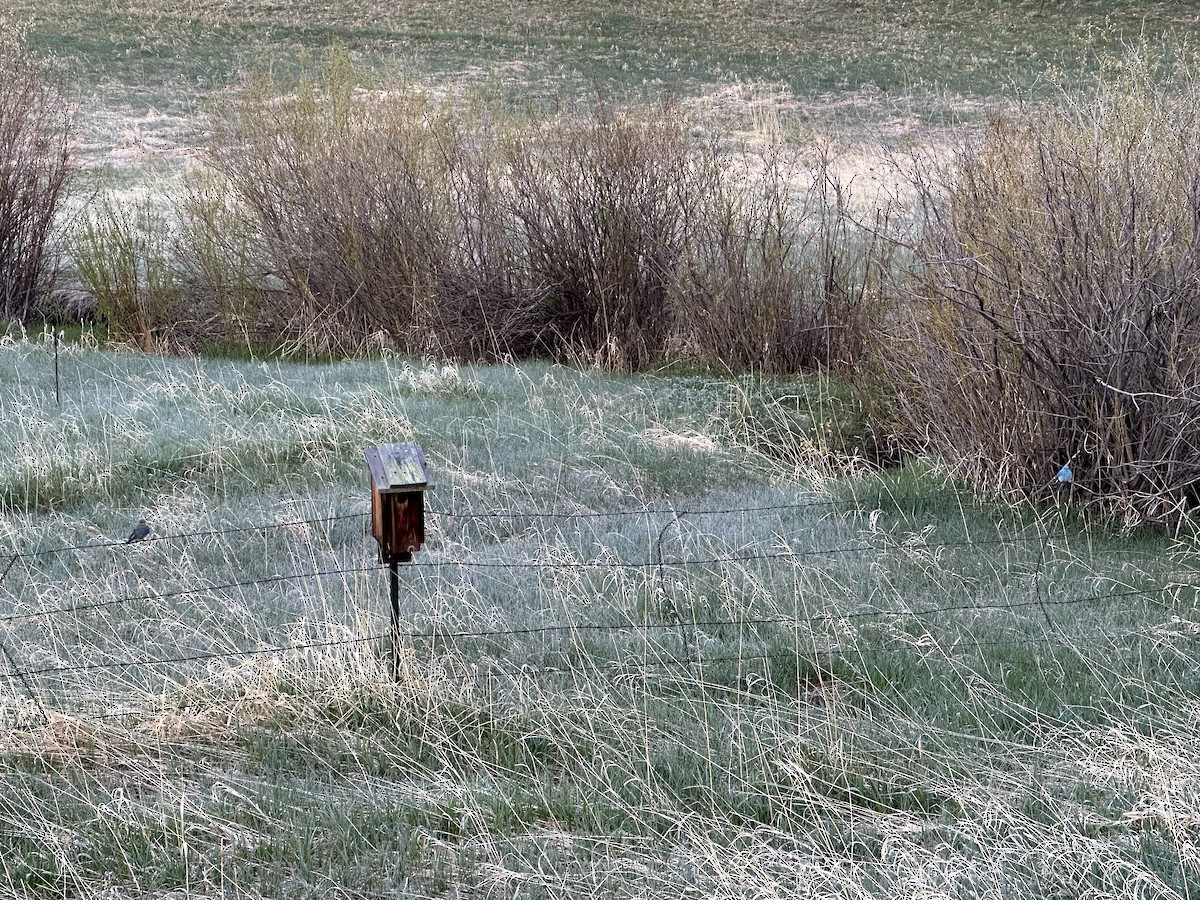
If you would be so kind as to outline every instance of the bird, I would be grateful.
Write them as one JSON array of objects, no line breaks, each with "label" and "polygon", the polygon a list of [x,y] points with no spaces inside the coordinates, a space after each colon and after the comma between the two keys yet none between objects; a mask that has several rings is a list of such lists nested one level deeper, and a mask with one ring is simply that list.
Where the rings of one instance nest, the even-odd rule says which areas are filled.
[{"label": "bird", "polygon": [[1057,474],[1056,478],[1059,483],[1071,483],[1073,480],[1073,473],[1068,464],[1063,466]]},{"label": "bird", "polygon": [[150,527],[144,518],[139,519],[125,543],[130,544],[142,541],[146,539],[150,532]]}]

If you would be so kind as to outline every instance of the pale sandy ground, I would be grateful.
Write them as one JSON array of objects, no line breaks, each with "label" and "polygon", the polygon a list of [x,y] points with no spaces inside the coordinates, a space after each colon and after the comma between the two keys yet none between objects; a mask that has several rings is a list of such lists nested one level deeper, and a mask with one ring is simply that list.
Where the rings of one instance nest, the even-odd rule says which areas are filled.
[{"label": "pale sandy ground", "polygon": [[80,117],[79,158],[85,168],[125,173],[160,170],[165,172],[198,164],[203,154],[203,125],[197,118],[165,114],[151,108],[144,110],[108,110],[82,113]]},{"label": "pale sandy ground", "polygon": [[[810,99],[795,98],[783,85],[737,83],[685,102],[685,107],[698,121],[710,121],[733,139],[751,146],[765,146],[780,135],[810,163],[810,173],[823,154],[827,158],[829,174],[845,189],[855,208],[862,211],[906,204],[913,194],[904,173],[916,159],[948,161],[967,134],[967,127],[932,127],[913,111],[875,90],[846,91]],[[985,111],[976,101],[958,100],[952,105],[964,121],[978,121]],[[864,124],[841,125],[848,119]]]},{"label": "pale sandy ground", "polygon": [[[914,113],[881,93],[867,90],[841,92],[812,99],[795,98],[783,85],[739,81],[682,101],[686,114],[731,141],[761,146],[782,133],[786,142],[806,152],[828,151],[835,173],[844,183],[853,185],[856,198],[865,204],[884,199],[897,189],[894,163],[930,148],[940,154],[956,140],[956,130],[931,128]],[[148,175],[170,178],[203,163],[205,126],[201,117],[166,114],[152,108],[81,111],[79,157],[86,169],[111,175],[118,185]],[[464,72],[459,84],[429,86],[431,96],[449,96],[483,76]],[[966,101],[959,103],[963,117],[977,116],[978,110]],[[829,124],[849,118],[865,124]]]}]

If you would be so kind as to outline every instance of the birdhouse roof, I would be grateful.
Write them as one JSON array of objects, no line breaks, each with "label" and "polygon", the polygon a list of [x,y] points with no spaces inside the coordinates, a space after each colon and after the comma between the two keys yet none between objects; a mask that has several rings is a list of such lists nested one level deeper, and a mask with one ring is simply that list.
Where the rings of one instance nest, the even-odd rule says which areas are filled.
[{"label": "birdhouse roof", "polygon": [[380,493],[422,491],[428,488],[430,481],[430,472],[421,447],[415,443],[384,444],[366,448],[364,452],[375,489]]}]

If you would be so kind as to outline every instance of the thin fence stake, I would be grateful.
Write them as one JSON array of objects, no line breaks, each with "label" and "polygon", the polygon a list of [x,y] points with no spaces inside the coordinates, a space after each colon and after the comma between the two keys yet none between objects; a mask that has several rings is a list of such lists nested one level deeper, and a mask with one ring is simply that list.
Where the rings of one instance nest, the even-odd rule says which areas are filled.
[{"label": "thin fence stake", "polygon": [[54,358],[55,384],[56,405],[61,408],[60,368],[59,365],[59,338],[57,326],[53,328]]},{"label": "thin fence stake", "polygon": [[400,682],[400,629],[399,606],[399,575],[398,564],[397,560],[392,560],[389,565],[390,599],[391,670],[393,681]]}]

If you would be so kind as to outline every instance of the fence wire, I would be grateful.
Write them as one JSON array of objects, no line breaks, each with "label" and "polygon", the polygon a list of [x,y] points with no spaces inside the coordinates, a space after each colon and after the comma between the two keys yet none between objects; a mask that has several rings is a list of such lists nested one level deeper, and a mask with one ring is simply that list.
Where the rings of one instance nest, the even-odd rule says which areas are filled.
[{"label": "fence wire", "polygon": [[[177,666],[198,662],[255,658],[342,647],[362,647],[389,641],[412,644],[436,640],[456,641],[565,633],[636,633],[646,640],[651,634],[682,629],[759,628],[770,626],[797,631],[816,625],[872,619],[920,619],[954,612],[1043,609],[1139,598],[1154,600],[1190,583],[1176,580],[1150,587],[1071,597],[1040,596],[1003,602],[966,601],[887,610],[877,609],[785,616],[683,619],[675,622],[564,622],[511,628],[410,630],[399,628],[359,637],[212,651],[208,650],[158,657],[136,657],[102,662],[23,668],[6,642],[0,641],[9,669],[0,678],[21,684],[45,720],[49,716],[30,679],[107,671]],[[800,550],[779,547],[770,551],[667,559],[505,560],[425,556],[405,565],[416,569],[587,570],[635,570],[658,574],[671,569],[732,566],[757,562],[813,560],[855,553],[936,552],[943,549],[1036,545],[1049,546],[1049,532],[940,542],[913,540]],[[155,602],[196,595],[211,595],[263,585],[387,571],[381,564],[365,562],[361,565],[328,567],[158,592],[134,594],[0,616],[0,625],[69,616],[139,601]],[[834,506],[832,500],[712,509],[683,509],[656,507],[608,511],[562,510],[429,511],[431,515],[459,520],[528,519],[553,521],[668,516],[675,522],[685,517],[804,510]],[[366,521],[368,513],[352,513],[150,536],[140,543],[181,542],[248,532],[262,532],[346,521]],[[798,654],[794,652],[655,660],[598,660],[608,668],[701,667],[732,663],[794,661]],[[115,540],[12,551],[0,575],[0,589],[16,563],[74,552],[113,551],[128,545]],[[514,669],[495,669],[480,673],[487,678],[563,677],[570,669],[522,665]],[[1062,637],[1026,637],[970,642],[972,648],[1062,643]],[[860,646],[813,648],[814,654],[826,656],[864,651]],[[920,647],[906,643],[894,647],[870,647],[870,652],[912,652]],[[1104,636],[1113,643],[1142,635],[1137,631]],[[97,718],[130,716],[124,712]]]}]

